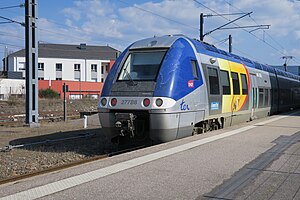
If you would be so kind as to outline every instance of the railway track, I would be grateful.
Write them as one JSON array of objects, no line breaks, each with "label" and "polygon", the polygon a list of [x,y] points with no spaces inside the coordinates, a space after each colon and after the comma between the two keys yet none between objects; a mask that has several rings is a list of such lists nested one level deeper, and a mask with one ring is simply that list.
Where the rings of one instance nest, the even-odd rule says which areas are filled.
[{"label": "railway track", "polygon": [[39,175],[46,174],[52,172],[61,170],[76,166],[94,161],[110,157],[107,155],[101,155],[91,158],[82,160],[66,164],[61,166],[57,166],[51,167],[50,168],[34,172],[22,175],[14,176],[16,177],[9,178],[2,180],[0,180],[0,185],[8,183],[20,181],[27,178],[33,177]]},{"label": "railway track", "polygon": [[[25,118],[25,114],[21,114],[19,115],[0,115],[0,126],[16,126],[24,124]],[[51,122],[62,121],[64,117],[63,113],[61,112],[54,112],[56,113],[50,112],[39,113],[39,119],[40,121]],[[69,113],[68,114],[68,119],[78,119],[80,115],[79,114],[78,112],[71,112]]]},{"label": "railway track", "polygon": [[24,180],[24,179],[36,176],[53,172],[61,170],[66,169],[95,161],[100,160],[107,158],[125,153],[136,150],[144,148],[150,146],[149,144],[141,144],[143,145],[131,146],[125,148],[124,146],[119,149],[120,150],[110,152],[110,153],[100,155],[91,157],[92,158],[86,158],[82,160],[76,161],[66,164],[58,166],[49,167],[49,168],[21,175],[16,176],[9,178],[5,178],[7,179],[0,180],[0,185],[8,183],[16,182]]}]

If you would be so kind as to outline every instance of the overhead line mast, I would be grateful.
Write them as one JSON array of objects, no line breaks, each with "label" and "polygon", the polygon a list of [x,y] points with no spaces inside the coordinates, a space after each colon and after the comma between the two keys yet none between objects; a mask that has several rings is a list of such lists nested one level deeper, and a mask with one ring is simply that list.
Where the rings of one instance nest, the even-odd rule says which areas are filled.
[{"label": "overhead line mast", "polygon": [[25,0],[25,39],[26,37],[25,43],[26,65],[26,116],[25,123],[31,127],[39,127],[38,118],[38,66],[37,68],[38,62],[38,51],[37,28],[37,0]]}]

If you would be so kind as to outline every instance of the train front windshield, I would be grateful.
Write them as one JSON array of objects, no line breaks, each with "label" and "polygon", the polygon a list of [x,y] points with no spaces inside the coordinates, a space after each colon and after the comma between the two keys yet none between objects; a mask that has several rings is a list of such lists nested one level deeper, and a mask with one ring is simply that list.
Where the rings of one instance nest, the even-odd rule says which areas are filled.
[{"label": "train front windshield", "polygon": [[125,61],[119,74],[118,80],[121,81],[155,81],[161,64],[166,53],[165,49],[164,51],[141,52],[130,52]]}]

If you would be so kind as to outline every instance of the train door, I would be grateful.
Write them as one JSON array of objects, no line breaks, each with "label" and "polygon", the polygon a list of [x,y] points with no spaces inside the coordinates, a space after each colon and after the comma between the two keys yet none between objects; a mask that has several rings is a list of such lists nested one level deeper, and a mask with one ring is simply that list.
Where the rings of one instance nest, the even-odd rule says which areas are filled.
[{"label": "train door", "polygon": [[207,74],[208,85],[209,109],[209,113],[210,115],[214,115],[221,114],[222,110],[222,96],[220,92],[220,88],[219,71],[218,67],[212,66],[213,65],[208,65],[206,66]]},{"label": "train door", "polygon": [[249,93],[250,89],[249,85],[250,81],[251,83],[246,66],[242,64],[233,62],[229,62],[230,67],[230,71],[232,86],[232,90],[231,111],[231,120],[230,125],[236,124],[245,121],[249,120],[250,116],[250,115],[249,111],[248,113],[245,111],[249,110]]},{"label": "train door", "polygon": [[250,105],[251,111],[251,119],[254,119],[255,117],[255,113],[257,106],[257,96],[258,86],[256,76],[255,74],[250,74],[251,86],[251,99],[250,103],[251,107]]}]

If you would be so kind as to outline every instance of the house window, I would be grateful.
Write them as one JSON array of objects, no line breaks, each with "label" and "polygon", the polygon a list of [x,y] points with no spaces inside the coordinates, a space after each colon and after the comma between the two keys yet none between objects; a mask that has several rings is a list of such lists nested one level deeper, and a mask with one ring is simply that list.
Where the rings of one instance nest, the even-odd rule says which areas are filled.
[{"label": "house window", "polygon": [[109,63],[102,63],[101,66],[101,74],[103,74],[109,70]]},{"label": "house window", "polygon": [[74,71],[80,71],[80,64],[74,64]]},{"label": "house window", "polygon": [[97,64],[92,64],[91,67],[91,71],[93,72],[97,72]]},{"label": "house window", "polygon": [[220,94],[219,89],[219,82],[217,69],[212,68],[208,67],[209,84],[210,88],[210,94],[214,95],[218,95]]},{"label": "house window", "polygon": [[92,99],[98,99],[99,97],[99,95],[97,94],[87,94],[86,97]]},{"label": "house window", "polygon": [[43,71],[44,71],[44,63],[38,63],[38,70]]},{"label": "house window", "polygon": [[56,80],[62,80],[62,78],[56,78]]},{"label": "house window", "polygon": [[56,63],[56,71],[62,71],[62,63]]},{"label": "house window", "polygon": [[240,93],[240,87],[238,73],[232,72],[231,73],[233,84],[233,92],[235,95],[239,95]]},{"label": "house window", "polygon": [[82,95],[80,94],[70,94],[69,97],[69,99],[82,99]]},{"label": "house window", "polygon": [[20,62],[19,65],[19,70],[25,70],[25,62]]},{"label": "house window", "polygon": [[101,80],[102,84],[104,81],[104,79],[102,77]]},{"label": "house window", "polygon": [[230,93],[230,86],[229,75],[228,71],[220,70],[220,75],[221,83],[223,91],[224,96],[225,95],[229,95]]},{"label": "house window", "polygon": [[38,80],[44,80],[44,78],[43,77],[39,77]]}]

